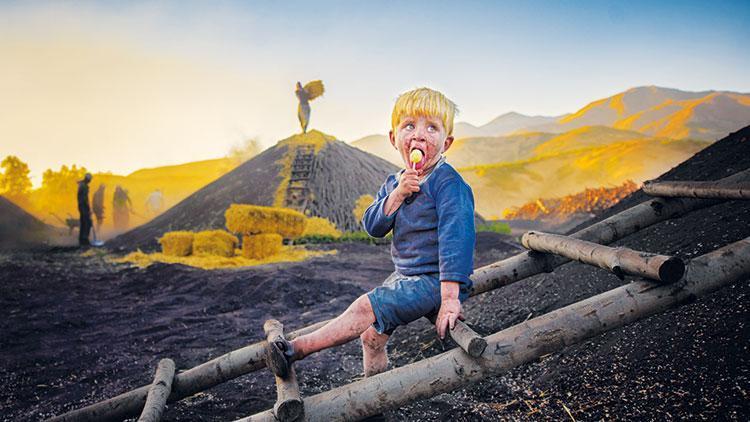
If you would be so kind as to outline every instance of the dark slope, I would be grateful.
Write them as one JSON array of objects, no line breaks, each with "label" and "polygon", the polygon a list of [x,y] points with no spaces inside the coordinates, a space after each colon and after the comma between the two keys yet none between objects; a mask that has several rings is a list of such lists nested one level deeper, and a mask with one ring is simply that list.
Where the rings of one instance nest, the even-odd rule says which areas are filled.
[{"label": "dark slope", "polygon": [[11,249],[31,247],[45,243],[52,234],[54,229],[31,215],[3,196],[0,196],[0,249]]},{"label": "dark slope", "polygon": [[[108,242],[108,248],[115,250],[153,250],[157,248],[156,239],[166,232],[174,230],[199,230],[225,228],[224,212],[233,203],[242,203],[269,206],[273,205],[277,189],[284,179],[282,172],[284,159],[291,145],[303,143],[307,138],[320,143],[321,136],[332,139],[315,130],[303,135],[297,135],[282,141],[196,192],[150,222],[134,229]],[[383,160],[340,141],[332,140],[325,143],[316,155],[314,176],[309,183],[313,199],[308,208],[310,215],[324,217],[334,222],[340,229],[353,230],[358,227],[352,212],[356,199],[363,194],[374,195],[387,174],[395,171],[396,167]]]}]

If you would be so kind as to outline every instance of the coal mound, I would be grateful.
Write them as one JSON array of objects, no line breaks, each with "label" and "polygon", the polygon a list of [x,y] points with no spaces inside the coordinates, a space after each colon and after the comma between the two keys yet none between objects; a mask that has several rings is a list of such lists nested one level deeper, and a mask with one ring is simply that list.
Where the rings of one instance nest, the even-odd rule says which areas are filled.
[{"label": "coal mound", "polygon": [[3,196],[0,196],[0,250],[11,249],[25,248],[38,246],[46,243],[48,239],[55,231],[54,227],[49,226],[25,211],[21,208]]}]

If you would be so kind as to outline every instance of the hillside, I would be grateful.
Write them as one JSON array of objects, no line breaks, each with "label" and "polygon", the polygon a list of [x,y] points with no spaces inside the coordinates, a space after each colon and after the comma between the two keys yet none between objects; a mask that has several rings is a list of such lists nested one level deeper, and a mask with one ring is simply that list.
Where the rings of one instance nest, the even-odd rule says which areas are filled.
[{"label": "hillside", "polygon": [[352,142],[351,145],[363,151],[381,158],[397,166],[403,166],[403,162],[402,159],[395,148],[391,144],[387,135],[370,135]]},{"label": "hillside", "polygon": [[[537,198],[557,197],[576,193],[586,188],[621,186],[627,179],[639,183],[657,176],[674,165],[690,157],[709,144],[702,141],[657,139],[637,136],[633,139],[625,138],[610,144],[598,145],[594,142],[554,143],[546,155],[536,155],[529,159],[492,164],[459,168],[458,170],[474,191],[477,211],[486,218],[497,219],[508,208],[522,205]],[[543,144],[536,149],[546,150]]]},{"label": "hillside", "polygon": [[[701,140],[711,142],[743,127],[750,123],[750,94],[719,91],[692,92],[652,86],[633,88],[606,98],[593,101],[574,113],[556,117],[528,116],[512,112],[501,115],[484,125],[478,126],[463,122],[456,123],[454,133],[456,140],[452,149],[447,154],[458,167],[531,159],[537,154],[549,153],[555,143],[565,144],[564,148],[570,148],[576,144],[606,144],[621,140],[625,137],[634,138],[643,137]],[[398,158],[384,135],[372,135],[353,142],[354,146],[395,163],[399,164]],[[531,151],[537,146],[555,134],[568,134],[540,150]],[[525,145],[524,138],[534,146]],[[599,127],[593,131],[586,128]]]},{"label": "hillside", "polygon": [[508,112],[497,117],[485,124],[480,126],[475,126],[469,123],[463,122],[456,123],[454,127],[454,138],[459,139],[469,137],[495,137],[507,135],[520,130],[530,127],[553,123],[564,116],[551,117],[549,116],[529,116],[514,112]]},{"label": "hillside", "polygon": [[556,136],[555,134],[536,132],[527,133],[496,137],[473,137],[457,139],[445,154],[451,164],[457,167],[463,167],[529,159],[533,157],[535,148]]},{"label": "hillside", "polygon": [[168,231],[179,230],[197,230],[225,228],[224,212],[233,202],[269,206],[281,206],[290,175],[290,169],[296,148],[302,145],[309,145],[315,148],[315,163],[312,177],[308,182],[310,194],[306,211],[307,215],[324,217],[335,223],[340,230],[355,230],[360,227],[352,212],[357,199],[362,195],[375,193],[388,174],[396,171],[396,167],[381,159],[361,151],[318,131],[314,130],[285,139],[189,196],[169,210],[147,223],[108,242],[108,246],[114,249],[133,250],[137,249],[152,250],[157,247],[156,239]]},{"label": "hillside", "polygon": [[[133,212],[130,216],[130,228],[144,223],[159,214],[148,211],[146,204],[147,199],[151,193],[158,189],[162,192],[163,204],[161,212],[176,204],[192,193],[236,167],[237,161],[231,158],[214,159],[138,170],[126,176],[103,173],[94,173],[89,192],[92,196],[101,184],[105,185],[104,204],[104,221],[100,236],[106,238],[116,234],[113,227],[112,208],[115,187],[120,186],[127,190],[132,203]],[[69,216],[78,218],[76,198],[76,183],[79,177],[73,177],[55,189],[37,189],[31,192],[29,199],[29,212],[48,224],[61,225],[52,213],[63,218]]]},{"label": "hillside", "polygon": [[633,88],[621,93],[591,102],[576,112],[559,119],[553,123],[527,127],[526,130],[561,133],[584,126],[598,125],[636,131],[652,136],[680,139],[694,139],[710,141],[720,138],[747,125],[750,120],[750,94],[720,91],[691,92],[653,86]]}]

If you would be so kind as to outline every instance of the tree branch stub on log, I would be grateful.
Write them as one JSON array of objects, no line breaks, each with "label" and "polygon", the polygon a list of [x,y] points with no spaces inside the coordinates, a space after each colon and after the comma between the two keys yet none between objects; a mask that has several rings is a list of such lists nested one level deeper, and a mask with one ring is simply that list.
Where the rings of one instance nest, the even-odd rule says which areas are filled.
[{"label": "tree branch stub on log", "polygon": [[487,347],[487,341],[474,331],[464,322],[460,320],[456,320],[454,327],[449,333],[451,337],[466,353],[475,358],[479,357]]},{"label": "tree branch stub on log", "polygon": [[625,274],[644,277],[664,283],[673,283],[677,281],[684,275],[685,267],[684,262],[679,258],[636,251],[623,247],[614,248],[561,235],[530,231],[524,234],[522,238],[522,243],[525,247],[534,251],[554,254],[611,271],[622,279]]},{"label": "tree branch stub on log", "polygon": [[[290,363],[288,375],[284,379],[274,374],[277,391],[277,400],[273,409],[274,416],[281,422],[289,422],[302,420],[304,416],[304,405],[300,396],[298,384],[295,371]],[[267,342],[270,343],[276,340],[280,337],[283,338],[283,326],[279,321],[271,319],[266,321],[263,328],[267,338]]]},{"label": "tree branch stub on log", "polygon": [[[479,357],[487,346],[487,342],[484,338],[469,327],[464,321],[457,319],[453,329],[449,329],[448,333],[455,343],[464,351],[472,357]],[[436,323],[436,315],[428,318],[433,325]]]},{"label": "tree branch stub on log", "polygon": [[160,421],[168,398],[171,392],[172,383],[175,372],[175,363],[170,359],[162,359],[158,364],[153,383],[150,387],[143,410],[137,422],[156,422]]}]

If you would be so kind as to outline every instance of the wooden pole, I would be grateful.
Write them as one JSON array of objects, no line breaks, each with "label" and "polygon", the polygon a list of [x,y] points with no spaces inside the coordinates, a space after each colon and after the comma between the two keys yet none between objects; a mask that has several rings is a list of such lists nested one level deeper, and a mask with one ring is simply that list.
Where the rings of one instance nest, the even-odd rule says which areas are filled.
[{"label": "wooden pole", "polygon": [[[519,324],[486,337],[489,346],[478,360],[456,349],[304,399],[307,421],[334,421],[359,419],[442,393],[451,392],[465,385],[503,372],[565,347],[660,312],[679,304],[692,301],[696,297],[705,295],[731,283],[750,277],[750,237],[690,261],[685,278],[676,284],[660,285],[642,281],[630,283]],[[266,411],[238,421],[273,421],[273,412]]]},{"label": "wooden pole", "polygon": [[[298,384],[294,368],[290,365],[288,372],[284,378],[274,374],[277,390],[277,400],[274,406],[273,411],[275,418],[282,422],[289,422],[303,419],[304,415],[304,406],[300,396]],[[283,338],[283,324],[276,320],[271,319],[264,322],[264,331],[267,337],[267,342],[269,343],[274,341],[280,337]]]},{"label": "wooden pole", "polygon": [[[455,343],[463,350],[472,357],[479,357],[488,344],[479,334],[474,331],[464,322],[457,319],[453,329],[449,329],[448,333]],[[428,319],[434,325],[436,322],[436,315]]]},{"label": "wooden pole", "polygon": [[584,263],[597,266],[612,272],[622,279],[625,274],[644,277],[665,283],[672,283],[677,281],[684,275],[685,267],[684,262],[679,258],[636,251],[623,247],[613,248],[565,236],[531,231],[524,234],[522,238],[522,243],[525,247],[534,251],[555,254]]},{"label": "wooden pole", "polygon": [[171,391],[172,382],[175,372],[175,363],[170,359],[161,359],[158,365],[153,382],[149,390],[143,410],[138,420],[140,422],[160,422],[169,395]]},{"label": "wooden pole", "polygon": [[[609,244],[651,225],[720,203],[716,200],[675,198],[655,198],[630,208],[575,233],[571,237],[602,244]],[[240,376],[257,370],[265,366],[263,359],[264,342],[258,342],[228,353],[176,375],[168,402],[176,401]],[[472,277],[474,283],[472,296],[486,292],[543,272],[550,272],[556,267],[569,262],[567,258],[524,252],[507,259],[476,269]],[[138,415],[145,402],[149,386],[143,386],[103,401],[54,417],[49,421],[117,421]],[[325,325],[329,319],[298,330],[287,335],[288,339],[310,333]],[[750,179],[750,171],[743,171],[722,179],[722,184]]]},{"label": "wooden pole", "polygon": [[466,324],[460,320],[456,320],[453,330],[449,330],[449,334],[454,341],[468,354],[473,357],[479,357],[487,347],[487,341],[474,331]]},{"label": "wooden pole", "polygon": [[729,184],[713,181],[693,181],[653,182],[649,181],[644,183],[643,188],[644,193],[652,196],[665,197],[677,197],[732,200],[735,199],[750,199],[750,183],[743,183]]}]

